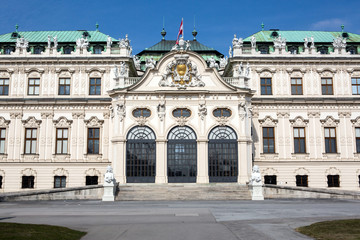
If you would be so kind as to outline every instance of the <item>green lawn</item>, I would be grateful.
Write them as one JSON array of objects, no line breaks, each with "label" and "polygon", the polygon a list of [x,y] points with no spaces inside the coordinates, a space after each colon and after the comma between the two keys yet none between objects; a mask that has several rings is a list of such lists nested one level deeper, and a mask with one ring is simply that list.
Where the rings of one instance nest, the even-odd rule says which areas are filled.
[{"label": "green lawn", "polygon": [[49,240],[77,240],[84,236],[87,233],[78,231],[63,227],[46,225],[24,224],[0,222],[0,240]]},{"label": "green lawn", "polygon": [[327,221],[315,223],[311,225],[303,227],[297,228],[296,230],[301,233],[309,236],[314,238],[318,240],[360,240],[360,219],[351,219],[347,220],[343,220]]}]

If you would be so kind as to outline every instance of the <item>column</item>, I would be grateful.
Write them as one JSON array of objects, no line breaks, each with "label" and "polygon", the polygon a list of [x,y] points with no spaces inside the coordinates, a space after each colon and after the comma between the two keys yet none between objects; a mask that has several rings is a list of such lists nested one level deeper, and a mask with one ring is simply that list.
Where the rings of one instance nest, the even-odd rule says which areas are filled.
[{"label": "column", "polygon": [[167,140],[166,139],[162,139],[160,140],[156,140],[156,172],[155,183],[166,183],[168,182],[167,175],[167,153],[166,144]]},{"label": "column", "polygon": [[125,184],[126,182],[126,141],[127,140],[118,138],[119,139],[114,139],[112,140],[113,148],[113,159],[114,173],[116,181],[121,184]]},{"label": "column", "polygon": [[197,178],[196,183],[209,183],[208,164],[208,153],[207,144],[208,140],[206,139],[198,139],[197,142]]}]

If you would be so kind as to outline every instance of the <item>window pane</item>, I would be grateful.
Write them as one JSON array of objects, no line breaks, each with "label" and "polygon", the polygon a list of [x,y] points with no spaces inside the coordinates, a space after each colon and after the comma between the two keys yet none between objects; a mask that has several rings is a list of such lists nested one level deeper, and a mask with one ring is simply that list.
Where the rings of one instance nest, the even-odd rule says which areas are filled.
[{"label": "window pane", "polygon": [[300,151],[301,153],[305,153],[305,141],[306,140],[302,139],[300,141]]},{"label": "window pane", "polygon": [[94,153],[99,153],[99,140],[95,140],[94,143]]},{"label": "window pane", "polygon": [[62,138],[62,129],[57,129],[57,136],[58,138]]},{"label": "window pane", "polygon": [[335,137],[335,130],[336,129],[332,128],[330,130],[330,135],[331,137]]},{"label": "window pane", "polygon": [[29,140],[27,140],[25,144],[25,153],[32,153],[30,151],[31,141]]},{"label": "window pane", "polygon": [[272,128],[268,128],[269,130],[269,137],[274,137],[274,128],[270,127]]},{"label": "window pane", "polygon": [[356,137],[360,137],[360,128],[357,128],[355,129],[356,133]]},{"label": "window pane", "polygon": [[327,81],[325,80],[327,79],[322,79],[321,81],[322,85],[325,85]]},{"label": "window pane", "polygon": [[294,137],[297,137],[295,138],[299,137],[299,132],[297,128],[294,128]]},{"label": "window pane", "polygon": [[61,145],[62,141],[58,140],[57,143],[57,148],[56,146],[57,150],[57,154],[61,154],[62,152],[61,153],[62,148],[61,150]]},{"label": "window pane", "polygon": [[63,154],[67,154],[69,152],[67,150],[68,142],[69,141],[65,140],[63,142],[63,147],[62,152]]},{"label": "window pane", "polygon": [[275,140],[271,139],[269,141],[269,151],[270,153],[274,153],[275,152],[274,149],[275,151],[274,141]]},{"label": "window pane", "polygon": [[325,137],[329,137],[330,135],[330,130],[327,128],[324,129],[325,133]]},{"label": "window pane", "polygon": [[94,129],[94,136],[95,138],[99,138],[99,129]]},{"label": "window pane", "polygon": [[0,143],[0,153],[5,153],[5,140],[1,140]]},{"label": "window pane", "polygon": [[33,140],[32,143],[31,149],[31,153],[35,154],[36,152],[36,140]]},{"label": "window pane", "polygon": [[296,84],[296,79],[291,79],[291,84]]},{"label": "window pane", "polygon": [[331,151],[332,153],[336,153],[336,143],[335,139],[331,139],[331,143],[330,141],[331,145]]},{"label": "window pane", "polygon": [[95,86],[91,86],[90,89],[90,95],[95,95]]},{"label": "window pane", "polygon": [[34,94],[37,95],[39,94],[39,87],[35,87],[34,90]]},{"label": "window pane", "polygon": [[32,138],[37,138],[37,129],[32,129]]},{"label": "window pane", "polygon": [[352,86],[352,94],[358,94],[358,87],[356,86]]},{"label": "window pane", "polygon": [[5,138],[6,130],[5,129],[1,129],[0,131],[1,131],[0,137],[3,138]]},{"label": "window pane", "polygon": [[300,137],[303,137],[301,138],[305,137],[305,135],[304,128],[299,128]]}]

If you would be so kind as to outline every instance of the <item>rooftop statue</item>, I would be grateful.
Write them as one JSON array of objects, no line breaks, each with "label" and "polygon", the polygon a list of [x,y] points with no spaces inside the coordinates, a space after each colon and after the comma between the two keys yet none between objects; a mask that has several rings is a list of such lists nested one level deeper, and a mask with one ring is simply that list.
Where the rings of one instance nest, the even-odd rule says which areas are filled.
[{"label": "rooftop statue", "polygon": [[256,47],[256,37],[253,35],[251,38],[251,47],[254,48]]},{"label": "rooftop statue", "polygon": [[140,66],[141,68],[140,64],[140,60],[138,56],[133,56],[133,60],[135,65],[135,68],[138,70],[140,70]]},{"label": "rooftop statue", "polygon": [[51,48],[51,37],[52,36],[48,35],[48,39],[47,44],[48,44],[48,48]]},{"label": "rooftop statue", "polygon": [[304,48],[307,49],[308,47],[308,39],[306,36],[304,39]]},{"label": "rooftop statue", "polygon": [[230,45],[229,47],[229,58],[233,57],[232,56],[232,49]]},{"label": "rooftop statue", "polygon": [[281,34],[278,34],[280,35],[276,38],[275,38],[273,42],[274,42],[274,47],[276,48],[280,48],[282,49],[286,47],[286,39],[281,37]]},{"label": "rooftop statue", "polygon": [[247,78],[249,76],[250,72],[250,70],[249,63],[247,63],[245,71],[245,74],[244,74]]},{"label": "rooftop statue", "polygon": [[122,77],[126,76],[128,71],[128,67],[125,62],[122,61],[120,64],[120,69],[119,73],[120,71],[120,76]]},{"label": "rooftop statue", "polygon": [[27,49],[29,44],[29,42],[23,37],[19,37],[21,38],[17,38],[16,47],[17,48]]},{"label": "rooftop statue", "polygon": [[225,66],[226,66],[228,62],[228,58],[226,57],[222,58],[220,60],[220,68],[225,68]]},{"label": "rooftop statue", "polygon": [[243,45],[243,39],[241,38],[238,39],[236,36],[236,34],[234,34],[234,38],[232,42],[233,48],[241,48]]},{"label": "rooftop statue", "polygon": [[119,39],[119,47],[122,48],[129,48],[130,46],[130,40],[128,38],[128,34],[126,34],[125,37],[125,39]]},{"label": "rooftop statue", "polygon": [[107,48],[111,48],[113,42],[111,37],[108,35],[107,38]]},{"label": "rooftop statue", "polygon": [[347,43],[346,42],[346,38],[344,38],[340,36],[338,37],[335,39],[334,38],[332,45],[333,43],[334,48],[346,48]]},{"label": "rooftop statue", "polygon": [[54,48],[55,49],[57,49],[58,45],[58,40],[56,35],[54,38],[53,36]]},{"label": "rooftop statue", "polygon": [[311,45],[310,48],[315,48],[314,41],[314,37],[312,37],[314,36],[310,37],[310,41]]},{"label": "rooftop statue", "polygon": [[191,45],[189,40],[186,41],[186,45],[185,50],[187,50],[185,51],[190,50]]},{"label": "rooftop statue", "polygon": [[87,49],[89,46],[89,42],[87,38],[83,39],[85,38],[82,37],[76,40],[76,44],[79,49]]},{"label": "rooftop statue", "polygon": [[217,63],[216,62],[216,61],[212,55],[209,59],[210,60],[206,60],[209,62],[209,67],[212,68],[218,68],[219,67]]},{"label": "rooftop statue", "polygon": [[153,58],[154,57],[149,57],[151,58],[146,58],[145,63],[146,68],[150,68],[151,69],[155,68],[156,62]]}]

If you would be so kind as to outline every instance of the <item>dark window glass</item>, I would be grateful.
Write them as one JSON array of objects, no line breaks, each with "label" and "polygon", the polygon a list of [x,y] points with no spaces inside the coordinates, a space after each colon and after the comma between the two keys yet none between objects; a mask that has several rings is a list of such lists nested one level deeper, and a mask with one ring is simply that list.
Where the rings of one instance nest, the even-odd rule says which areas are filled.
[{"label": "dark window glass", "polygon": [[294,152],[297,153],[306,153],[306,147],[305,128],[294,128]]},{"label": "dark window glass", "polygon": [[98,185],[98,176],[86,176],[86,185]]},{"label": "dark window glass", "polygon": [[291,81],[291,94],[294,95],[301,95],[303,94],[303,90],[302,79],[300,78],[292,78]]},{"label": "dark window glass", "polygon": [[328,187],[340,187],[339,175],[329,175],[327,176],[328,182]]},{"label": "dark window glass", "polygon": [[37,129],[35,128],[28,128],[26,129],[25,130],[25,146],[24,153],[27,154],[36,154],[37,144]]},{"label": "dark window glass", "polygon": [[88,149],[87,153],[90,154],[99,154],[99,150],[100,136],[100,129],[98,128],[88,128],[88,144],[87,149]]},{"label": "dark window glass", "polygon": [[0,79],[0,95],[8,95],[9,91],[9,79]]},{"label": "dark window glass", "polygon": [[34,188],[34,176],[22,176],[22,188]]},{"label": "dark window glass", "polygon": [[271,184],[276,185],[277,183],[277,176],[275,175],[265,175],[264,178],[265,182],[263,183],[267,184]]},{"label": "dark window glass", "polygon": [[89,95],[101,95],[101,79],[99,78],[90,78],[90,82]]},{"label": "dark window glass", "polygon": [[266,153],[275,153],[275,145],[274,128],[272,127],[264,127],[263,130],[263,152]]},{"label": "dark window glass", "polygon": [[337,153],[336,136],[336,132],[335,128],[324,128],[325,134],[325,149],[326,153]]},{"label": "dark window glass", "polygon": [[272,95],[272,79],[270,78],[261,78],[261,95]]},{"label": "dark window glass", "polygon": [[360,153],[360,128],[355,128],[356,144],[356,152],[359,153]]},{"label": "dark window glass", "polygon": [[133,111],[133,116],[137,118],[138,117],[150,117],[151,113],[151,111],[149,109],[145,108],[138,108]]},{"label": "dark window glass", "polygon": [[213,115],[216,117],[230,117],[231,115],[231,110],[230,110],[226,108],[218,108],[213,111]]},{"label": "dark window glass", "polygon": [[5,146],[6,134],[6,130],[5,128],[1,128],[0,131],[0,154],[4,154],[5,152]]},{"label": "dark window glass", "polygon": [[73,52],[73,47],[68,47],[70,46],[64,48],[64,54],[71,54],[72,50]]},{"label": "dark window glass", "polygon": [[4,54],[8,55],[12,54],[10,53],[14,51],[14,48],[12,47],[6,47],[4,53]]},{"label": "dark window glass", "polygon": [[0,190],[2,188],[3,176],[0,176]]},{"label": "dark window glass", "polygon": [[321,46],[323,47],[318,47],[318,52],[320,52],[322,54],[328,54],[329,52],[328,51],[328,47],[326,46]]},{"label": "dark window glass", "polygon": [[28,81],[28,95],[39,95],[40,85],[40,79],[36,79],[30,78]]},{"label": "dark window glass", "polygon": [[357,48],[354,46],[349,46],[351,47],[346,47],[346,51],[350,53],[351,54],[357,54]]},{"label": "dark window glass", "polygon": [[70,79],[66,78],[63,78],[59,79],[59,93],[57,94],[62,95],[70,95]]},{"label": "dark window glass", "polygon": [[258,51],[259,50],[261,54],[269,54],[269,47],[265,45],[262,45],[258,47]]},{"label": "dark window glass", "polygon": [[54,176],[54,188],[65,188],[66,186],[66,176]]},{"label": "dark window glass", "polygon": [[103,47],[101,46],[97,46],[95,47],[94,48],[94,54],[101,54],[103,50]]},{"label": "dark window glass", "polygon": [[325,95],[333,95],[333,80],[330,78],[323,78],[321,79],[322,89],[322,94]]},{"label": "dark window glass", "polygon": [[68,129],[66,128],[57,128],[56,131],[56,154],[67,154],[68,152]]},{"label": "dark window glass", "polygon": [[40,53],[44,50],[43,49],[42,47],[35,47],[34,50],[34,54],[42,54]]},{"label": "dark window glass", "polygon": [[355,95],[360,95],[360,78],[352,78],[352,94]]},{"label": "dark window glass", "polygon": [[188,109],[184,108],[178,108],[173,111],[173,116],[177,118],[182,117],[190,117],[191,113],[192,112]]},{"label": "dark window glass", "polygon": [[297,46],[290,46],[289,45],[288,50],[291,54],[298,54],[299,53],[298,48]]},{"label": "dark window glass", "polygon": [[303,187],[308,187],[308,175],[296,175],[296,186]]}]

